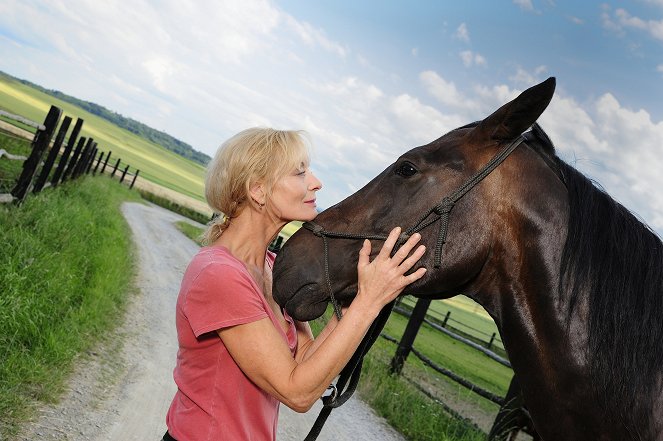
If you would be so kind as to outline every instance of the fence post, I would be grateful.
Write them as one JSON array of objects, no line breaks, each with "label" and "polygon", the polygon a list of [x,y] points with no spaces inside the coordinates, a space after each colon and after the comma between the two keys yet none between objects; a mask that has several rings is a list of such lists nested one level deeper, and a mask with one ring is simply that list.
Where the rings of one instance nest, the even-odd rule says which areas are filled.
[{"label": "fence post", "polygon": [[448,321],[451,313],[450,309],[446,314],[444,319],[441,325],[442,327],[446,327]]},{"label": "fence post", "polygon": [[37,193],[41,191],[46,183],[48,177],[58,155],[72,119],[71,117],[65,116],[61,124],[52,147],[42,168],[39,176],[36,181],[33,189],[33,193]]},{"label": "fence post", "polygon": [[121,177],[119,182],[122,183],[128,171],[129,167],[129,165],[127,165],[124,170]]},{"label": "fence post", "polygon": [[24,161],[21,174],[16,184],[11,193],[16,199],[16,203],[20,204],[24,201],[29,189],[32,184],[37,170],[44,154],[50,143],[51,138],[54,132],[62,113],[61,109],[52,105],[44,121],[45,130],[39,130],[33,139],[32,146],[32,151],[27,160]]},{"label": "fence post", "polygon": [[51,180],[51,185],[54,187],[58,185],[62,176],[68,161],[70,155],[76,143],[77,138],[80,133],[84,120],[78,118],[70,136],[68,142],[62,155],[59,162],[55,172]]},{"label": "fence post", "polygon": [[523,411],[524,401],[520,387],[515,374],[512,378],[509,388],[487,438],[490,441],[506,441],[512,439],[513,432],[517,433],[521,429],[525,427],[532,427],[531,420],[526,412]]},{"label": "fence post", "polygon": [[98,149],[97,147],[97,143],[95,142],[92,149],[87,161],[85,170],[84,174],[89,174],[93,163],[96,157]]},{"label": "fence post", "polygon": [[85,147],[78,160],[76,165],[73,170],[72,179],[78,178],[84,172],[86,165],[87,160],[92,149],[94,142],[94,138],[89,138],[86,143]]},{"label": "fence post", "polygon": [[106,166],[107,166],[109,159],[111,155],[112,151],[109,151],[107,154],[107,155],[101,170],[100,173],[102,175],[104,174]]},{"label": "fence post", "polygon": [[98,168],[103,159],[104,153],[103,151],[100,151],[98,156],[97,161],[92,171],[93,176],[96,175]]},{"label": "fence post", "polygon": [[393,374],[398,374],[402,371],[403,365],[412,348],[413,343],[420,327],[423,322],[432,299],[419,298],[413,310],[407,325],[394,356],[391,361],[391,365],[390,372]]},{"label": "fence post", "polygon": [[112,173],[111,174],[111,179],[112,179],[117,171],[118,168],[120,164],[121,159],[119,157],[115,165]]},{"label": "fence post", "polygon": [[73,172],[81,152],[86,141],[86,137],[81,137],[78,141],[77,145],[72,156],[68,163],[64,173],[63,173],[61,182],[64,182],[71,177],[73,178]]},{"label": "fence post", "polygon": [[139,170],[136,170],[136,174],[135,172],[133,179],[129,188],[132,189],[135,183],[139,173]]},{"label": "fence post", "polygon": [[491,348],[496,336],[496,333],[493,333],[490,339],[490,340],[487,345],[487,349],[491,349]]}]

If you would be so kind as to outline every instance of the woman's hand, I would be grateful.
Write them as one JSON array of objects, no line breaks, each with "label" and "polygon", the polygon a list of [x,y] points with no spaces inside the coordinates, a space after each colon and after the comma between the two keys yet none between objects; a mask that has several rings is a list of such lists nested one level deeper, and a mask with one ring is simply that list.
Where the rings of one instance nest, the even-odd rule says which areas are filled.
[{"label": "woman's hand", "polygon": [[421,245],[412,251],[421,239],[420,234],[416,233],[409,238],[405,244],[391,257],[391,253],[401,233],[401,227],[396,227],[390,233],[378,255],[374,260],[370,263],[371,244],[369,240],[365,240],[359,253],[358,270],[358,292],[353,304],[358,301],[368,307],[376,308],[377,313],[385,305],[397,297],[407,285],[421,278],[427,270],[422,267],[405,277],[405,273],[412,268],[425,252],[425,246]]}]

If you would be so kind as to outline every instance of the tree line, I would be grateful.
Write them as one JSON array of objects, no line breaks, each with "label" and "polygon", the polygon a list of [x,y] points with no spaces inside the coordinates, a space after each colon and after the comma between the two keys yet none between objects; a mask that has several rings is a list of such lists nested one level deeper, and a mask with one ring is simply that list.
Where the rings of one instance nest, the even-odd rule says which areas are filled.
[{"label": "tree line", "polygon": [[56,90],[46,89],[29,81],[17,78],[0,71],[1,75],[36,89],[42,92],[61,100],[77,106],[90,113],[100,117],[114,124],[165,148],[179,155],[205,166],[212,159],[207,155],[194,149],[192,146],[164,132],[152,128],[131,118],[129,118],[110,110],[98,104],[76,98]]}]

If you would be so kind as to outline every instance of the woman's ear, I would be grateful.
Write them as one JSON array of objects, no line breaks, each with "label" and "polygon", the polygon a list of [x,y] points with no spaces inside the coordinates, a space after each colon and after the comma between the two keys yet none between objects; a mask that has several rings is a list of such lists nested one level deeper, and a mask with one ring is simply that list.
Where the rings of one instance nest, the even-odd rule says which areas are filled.
[{"label": "woman's ear", "polygon": [[252,200],[259,208],[264,207],[266,200],[266,196],[265,187],[262,182],[256,182],[252,184],[249,190],[250,196]]}]

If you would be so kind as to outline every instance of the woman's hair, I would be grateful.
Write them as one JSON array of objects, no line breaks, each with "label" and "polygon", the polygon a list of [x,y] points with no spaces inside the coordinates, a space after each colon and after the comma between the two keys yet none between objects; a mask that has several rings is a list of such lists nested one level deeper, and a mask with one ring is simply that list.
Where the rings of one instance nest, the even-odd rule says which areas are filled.
[{"label": "woman's hair", "polygon": [[268,128],[250,128],[239,133],[229,139],[220,146],[212,160],[208,165],[205,183],[205,194],[208,205],[216,212],[202,237],[203,244],[209,244],[217,240],[230,223],[248,204],[252,203],[249,191],[252,185],[257,182],[262,182],[265,186],[268,199],[276,181],[296,168],[308,166],[309,160],[308,140],[303,131],[287,131]]}]

